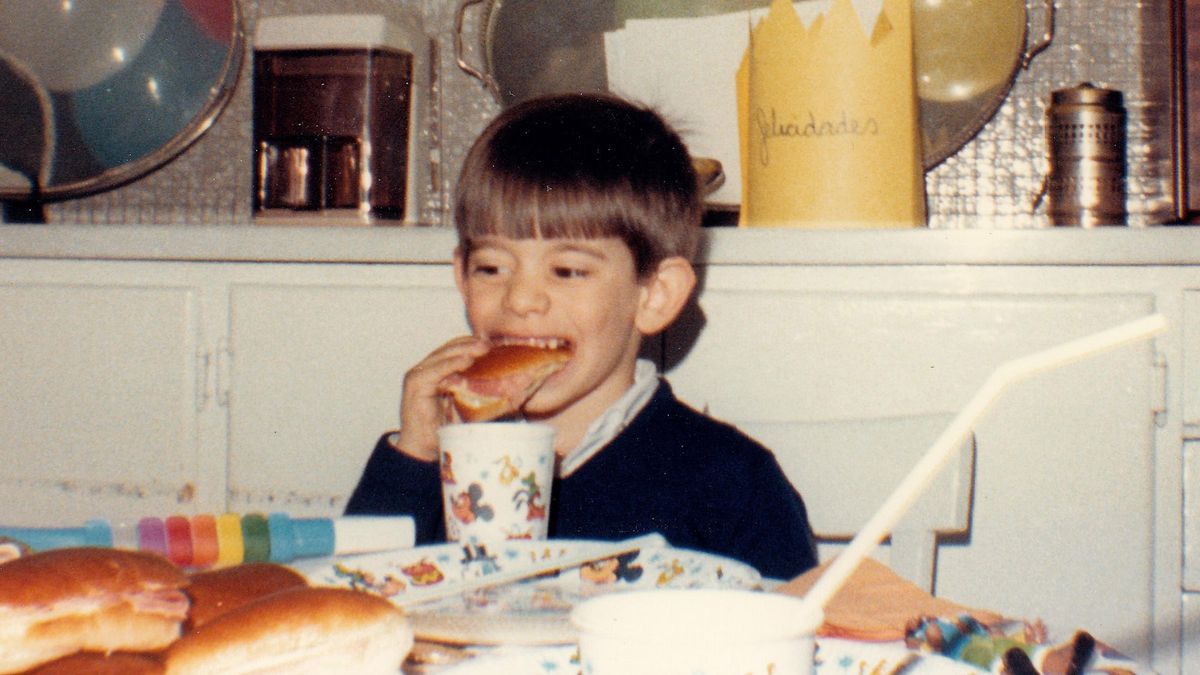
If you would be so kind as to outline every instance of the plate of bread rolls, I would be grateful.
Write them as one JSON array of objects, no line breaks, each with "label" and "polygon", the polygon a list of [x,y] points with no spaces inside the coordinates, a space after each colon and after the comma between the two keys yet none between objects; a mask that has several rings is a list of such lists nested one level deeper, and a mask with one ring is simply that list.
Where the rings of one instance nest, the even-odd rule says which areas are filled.
[{"label": "plate of bread rolls", "polygon": [[162,675],[241,673],[397,673],[413,645],[413,632],[407,616],[398,606],[375,594],[310,584],[305,576],[274,562],[247,563],[228,568],[189,572],[156,553],[94,547],[77,547],[30,553],[0,564],[0,673]]}]

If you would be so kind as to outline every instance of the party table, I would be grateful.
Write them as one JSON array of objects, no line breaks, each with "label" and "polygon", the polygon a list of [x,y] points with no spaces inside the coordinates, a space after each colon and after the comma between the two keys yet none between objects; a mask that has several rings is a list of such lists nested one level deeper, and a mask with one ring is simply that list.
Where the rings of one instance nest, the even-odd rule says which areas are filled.
[{"label": "party table", "polygon": [[[634,551],[512,583],[480,588],[477,580],[558,559],[567,560],[612,544],[589,540],[547,540],[474,545],[457,543],[421,546],[400,551],[293,562],[316,585],[342,586],[380,594],[403,606],[413,623],[418,643],[401,671],[407,675],[508,675],[581,672],[576,632],[568,616],[573,608],[587,599],[605,594],[650,589],[746,589],[803,596],[825,570],[826,564],[785,583],[761,578],[754,569],[735,560],[654,542]],[[825,607],[825,620],[816,633],[815,673],[998,673],[1007,656],[1028,664],[1038,673],[1148,673],[1153,672],[1088,633],[1085,627],[1047,627],[1034,617],[1011,617],[936,597],[900,577],[873,558],[866,559]]]}]

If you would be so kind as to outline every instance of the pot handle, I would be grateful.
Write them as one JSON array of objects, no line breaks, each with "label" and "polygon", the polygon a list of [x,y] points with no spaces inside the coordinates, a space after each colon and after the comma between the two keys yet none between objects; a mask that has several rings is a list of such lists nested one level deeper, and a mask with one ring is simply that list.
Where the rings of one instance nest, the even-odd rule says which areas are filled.
[{"label": "pot handle", "polygon": [[1055,21],[1056,11],[1055,0],[1045,0],[1045,25],[1043,34],[1041,40],[1026,50],[1021,59],[1021,69],[1028,69],[1033,59],[1050,46],[1053,40],[1055,31]]},{"label": "pot handle", "polygon": [[[1055,31],[1055,21],[1056,9],[1054,0],[1046,0],[1045,19],[1045,29],[1041,40],[1026,51],[1021,60],[1021,69],[1028,69],[1034,57],[1049,47],[1053,39]],[[1031,212],[1036,215],[1047,197],[1049,182],[1049,177],[1048,173],[1044,175],[1032,202]]]},{"label": "pot handle", "polygon": [[479,80],[492,95],[498,97],[498,86],[492,77],[484,70],[476,67],[468,62],[465,53],[465,43],[463,31],[466,12],[469,7],[493,0],[463,0],[456,10],[454,26],[454,42],[456,63],[463,72]]}]

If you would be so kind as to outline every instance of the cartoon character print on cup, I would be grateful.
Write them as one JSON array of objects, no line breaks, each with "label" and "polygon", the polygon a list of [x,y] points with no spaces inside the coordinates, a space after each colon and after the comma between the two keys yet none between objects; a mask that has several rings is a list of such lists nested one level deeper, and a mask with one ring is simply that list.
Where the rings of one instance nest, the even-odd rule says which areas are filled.
[{"label": "cartoon character print on cup", "polygon": [[447,540],[471,544],[523,539],[545,539],[547,535],[554,465],[553,430],[544,425],[525,423],[448,424],[439,431],[440,475]]},{"label": "cartoon character print on cup", "polygon": [[532,471],[519,480],[524,487],[513,494],[513,503],[516,508],[526,507],[527,511],[526,520],[531,521],[546,518],[546,509],[543,500],[542,491],[537,481],[536,473]]},{"label": "cartoon character print on cup", "polygon": [[[500,469],[498,476],[500,483],[507,487],[512,487],[515,482],[519,487],[512,493],[512,504],[518,510],[525,509],[525,521],[545,520],[547,513],[543,491],[538,481],[537,472],[532,470],[523,475],[511,456],[506,455],[495,461]],[[532,537],[531,531],[514,526],[508,532],[508,539],[528,539]]]},{"label": "cartoon character print on cup", "polygon": [[[506,455],[495,461],[500,470],[497,475],[500,485],[507,489],[517,487],[510,497],[515,510],[524,510],[526,521],[545,520],[547,513],[544,494],[535,471],[529,471],[524,477],[510,456]],[[456,493],[451,499],[451,511],[456,521],[468,526],[478,520],[489,522],[496,516],[495,509],[485,501],[485,486],[478,482],[472,482],[467,489]],[[457,485],[453,467],[453,454],[442,453],[439,474],[444,485]],[[514,525],[507,530],[506,539],[533,539],[532,529],[519,527]]]},{"label": "cartoon character print on cup", "polygon": [[458,493],[452,500],[452,511],[456,519],[464,524],[470,524],[479,519],[485,521],[491,521],[494,516],[494,510],[490,505],[483,503],[483,487],[478,483],[471,483],[467,490]]}]

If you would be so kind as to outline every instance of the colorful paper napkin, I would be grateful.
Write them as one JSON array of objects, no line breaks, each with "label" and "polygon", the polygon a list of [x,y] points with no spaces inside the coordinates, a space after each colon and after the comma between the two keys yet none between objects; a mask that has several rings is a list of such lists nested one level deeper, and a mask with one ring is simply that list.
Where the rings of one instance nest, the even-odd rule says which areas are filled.
[{"label": "colorful paper napkin", "polygon": [[[933,595],[898,575],[886,566],[871,558],[867,558],[850,577],[825,608],[825,621],[818,631],[818,636],[846,638],[867,641],[889,641],[904,640],[909,624],[928,616],[952,618],[967,615],[986,625],[996,625],[1005,619],[995,612],[971,608]],[[776,592],[802,596],[812,587],[829,564],[825,563],[776,588]]]}]

